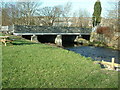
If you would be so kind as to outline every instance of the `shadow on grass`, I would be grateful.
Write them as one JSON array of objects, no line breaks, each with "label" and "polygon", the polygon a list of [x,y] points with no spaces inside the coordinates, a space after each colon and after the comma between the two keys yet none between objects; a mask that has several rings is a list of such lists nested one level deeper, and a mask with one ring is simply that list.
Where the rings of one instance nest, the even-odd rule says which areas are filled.
[{"label": "shadow on grass", "polygon": [[14,45],[27,45],[36,44],[38,43],[11,43]]},{"label": "shadow on grass", "polygon": [[[15,41],[10,43],[13,45],[27,45],[38,44],[38,45],[41,44],[40,42],[36,42],[24,41],[20,40],[22,41],[18,40],[20,41]],[[42,44],[53,46],[57,47],[55,45],[43,43]]]},{"label": "shadow on grass", "polygon": [[40,43],[31,42],[29,41],[20,40],[12,42],[13,45],[29,45],[34,44],[38,44]]},{"label": "shadow on grass", "polygon": [[[45,49],[51,49],[64,48],[62,47],[57,47],[57,46],[53,44],[52,46],[52,44],[42,43],[38,42],[34,42],[23,40],[17,40],[12,42],[11,41],[11,45],[9,42],[10,47],[12,45],[22,45],[20,46],[25,45],[40,45],[40,47],[38,48]],[[45,46],[41,46],[40,44],[44,44]],[[48,46],[46,46],[46,45],[47,45]]]}]

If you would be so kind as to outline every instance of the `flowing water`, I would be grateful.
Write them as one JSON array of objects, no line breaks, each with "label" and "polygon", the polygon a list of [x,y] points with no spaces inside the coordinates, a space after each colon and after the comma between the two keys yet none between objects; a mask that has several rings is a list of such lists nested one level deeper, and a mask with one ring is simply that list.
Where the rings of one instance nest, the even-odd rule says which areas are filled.
[{"label": "flowing water", "polygon": [[108,48],[99,47],[91,46],[78,46],[76,47],[65,47],[65,49],[78,53],[86,57],[90,57],[94,60],[99,61],[103,60],[106,61],[111,62],[111,59],[114,58],[115,58],[115,62],[120,64],[120,60],[119,62],[120,58],[120,55],[119,57],[120,51],[119,50],[115,50]]}]

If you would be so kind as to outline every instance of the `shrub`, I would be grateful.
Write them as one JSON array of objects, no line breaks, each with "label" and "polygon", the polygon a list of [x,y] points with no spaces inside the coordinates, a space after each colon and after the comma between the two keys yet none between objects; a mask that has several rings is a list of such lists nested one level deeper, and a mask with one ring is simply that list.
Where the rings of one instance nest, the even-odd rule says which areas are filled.
[{"label": "shrub", "polygon": [[99,34],[103,34],[108,37],[111,37],[112,36],[112,32],[110,27],[98,27],[97,30],[98,35]]}]

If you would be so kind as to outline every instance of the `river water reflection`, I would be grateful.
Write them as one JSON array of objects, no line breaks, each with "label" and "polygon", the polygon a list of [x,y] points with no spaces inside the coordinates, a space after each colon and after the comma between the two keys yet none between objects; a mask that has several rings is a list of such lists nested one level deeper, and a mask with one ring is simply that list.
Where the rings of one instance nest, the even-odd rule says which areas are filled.
[{"label": "river water reflection", "polygon": [[77,47],[66,47],[65,49],[72,51],[73,51],[82,55],[86,57],[90,57],[95,60],[98,61],[104,60],[105,61],[111,62],[111,58],[115,58],[115,62],[120,64],[120,60],[119,62],[120,58],[120,55],[119,57],[120,51],[111,49],[109,48],[98,47],[90,46],[79,46]]}]

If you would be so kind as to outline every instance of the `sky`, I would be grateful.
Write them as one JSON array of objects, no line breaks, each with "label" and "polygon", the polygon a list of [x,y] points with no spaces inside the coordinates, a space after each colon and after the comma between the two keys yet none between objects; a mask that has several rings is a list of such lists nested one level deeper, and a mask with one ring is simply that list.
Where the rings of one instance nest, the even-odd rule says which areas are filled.
[{"label": "sky", "polygon": [[[91,17],[94,10],[93,7],[94,9],[94,5],[96,1],[97,0],[34,0],[32,1],[37,1],[38,3],[38,1],[42,2],[42,3],[41,7],[50,6],[64,5],[68,2],[71,2],[72,3],[72,7],[71,10],[72,8],[71,12],[75,12],[76,10],[76,13],[79,9],[86,10],[90,13],[90,15]],[[102,8],[102,11],[101,16],[104,17],[105,17],[107,13],[107,9],[108,11],[110,8],[110,10],[114,8],[114,3],[120,0],[100,0]],[[2,0],[5,2],[10,2],[13,1],[11,2],[18,1],[30,1],[28,0]],[[33,0],[29,0],[31,1]]]}]

